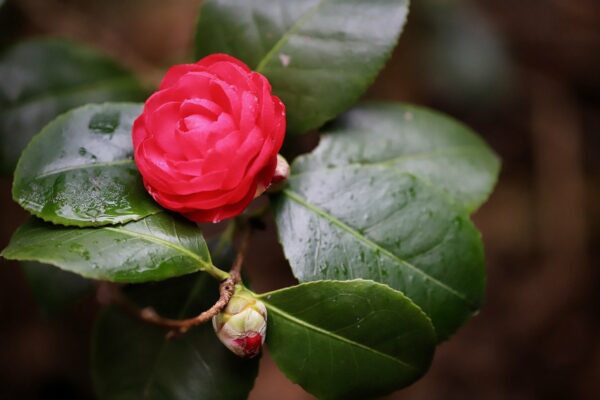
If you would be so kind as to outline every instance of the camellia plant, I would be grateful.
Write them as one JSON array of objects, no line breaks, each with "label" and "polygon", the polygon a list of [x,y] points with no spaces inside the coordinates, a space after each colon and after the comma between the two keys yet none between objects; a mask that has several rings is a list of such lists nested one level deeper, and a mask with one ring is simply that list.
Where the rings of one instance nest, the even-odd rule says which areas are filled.
[{"label": "camellia plant", "polygon": [[[368,398],[386,394],[417,381],[430,366],[436,345],[447,339],[479,309],[484,295],[485,276],[482,240],[469,217],[489,196],[498,175],[499,161],[486,144],[464,125],[436,112],[409,104],[372,102],[355,105],[390,56],[406,20],[408,0],[206,0],[197,25],[196,62],[170,67],[157,90],[142,103],[102,102],[136,100],[144,94],[131,75],[103,56],[69,43],[39,40],[17,45],[3,54],[0,68],[13,78],[0,82],[0,133],[20,136],[23,143],[43,124],[59,113],[90,101],[51,120],[27,145],[14,169],[13,198],[33,216],[17,230],[2,256],[28,263],[28,271],[58,268],[97,281],[98,300],[109,307],[98,317],[93,342],[93,379],[100,399],[245,399],[253,385],[263,342],[283,374],[318,398]],[[273,215],[280,244],[299,284],[266,293],[254,293],[241,272],[251,234]],[[283,140],[317,130],[321,134],[319,146],[288,164]],[[22,150],[17,143],[1,160],[5,166]],[[206,224],[220,222],[212,238],[205,238]],[[46,54],[46,62],[29,64],[24,61]]]}]

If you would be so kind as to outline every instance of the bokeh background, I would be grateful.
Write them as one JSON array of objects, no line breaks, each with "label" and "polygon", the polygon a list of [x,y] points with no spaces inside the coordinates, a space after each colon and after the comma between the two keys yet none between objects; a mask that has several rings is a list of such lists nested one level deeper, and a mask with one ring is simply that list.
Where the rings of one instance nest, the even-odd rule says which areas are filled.
[{"label": "bokeh background", "polygon": [[[439,349],[428,376],[411,387],[388,397],[399,399],[600,399],[600,272],[597,260],[600,255],[600,2],[596,0],[413,0],[408,25],[390,62],[366,96],[370,98],[409,101],[437,108],[462,120],[478,131],[503,158],[502,174],[494,194],[474,217],[485,241],[488,273],[487,300],[482,312]],[[150,88],[170,64],[190,60],[194,25],[200,0],[8,0],[0,9],[0,49],[28,37],[55,36],[77,40],[111,55],[136,72]],[[89,369],[89,344],[94,316],[98,309],[91,295],[59,312],[39,307],[19,265],[0,260],[0,399],[93,399]],[[270,289],[293,283],[271,225],[252,240],[253,251],[247,267],[257,290]],[[266,355],[262,360],[261,373],[250,399],[310,399],[299,387],[288,382]],[[0,247],[4,247],[13,231],[27,216],[10,198],[10,176],[0,177]],[[308,137],[303,147],[314,145],[315,138]]]}]

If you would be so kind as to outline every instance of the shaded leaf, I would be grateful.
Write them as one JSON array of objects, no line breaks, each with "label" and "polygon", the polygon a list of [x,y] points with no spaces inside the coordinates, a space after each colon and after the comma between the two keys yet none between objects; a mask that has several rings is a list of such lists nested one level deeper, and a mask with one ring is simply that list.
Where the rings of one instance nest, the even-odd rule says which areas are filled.
[{"label": "shaded leaf", "polygon": [[416,1],[412,10],[412,22],[423,31],[420,40],[421,50],[417,56],[417,66],[427,78],[424,83],[436,98],[440,98],[452,105],[472,113],[474,109],[502,107],[508,96],[516,95],[515,72],[512,65],[514,61],[511,57],[505,38],[496,28],[494,22],[483,11],[481,6],[471,2],[441,2],[437,0]]},{"label": "shaded leaf", "polygon": [[81,277],[81,276],[47,265],[34,262],[23,262],[21,266],[25,274],[26,280],[41,311],[48,316],[53,316],[59,314],[69,306],[80,300],[85,296],[93,292],[94,286],[92,282]]},{"label": "shaded leaf", "polygon": [[352,105],[369,86],[385,63],[396,43],[406,19],[408,0],[381,0],[375,1],[347,0],[246,0],[242,2],[234,0],[209,0],[204,2],[199,21],[196,42],[196,55],[201,57],[214,53],[227,53],[244,61],[253,69],[264,74],[272,84],[274,93],[282,99],[286,106],[288,131],[292,133],[302,133],[318,127]]},{"label": "shaded leaf", "polygon": [[59,117],[48,125],[32,140],[23,153],[15,171],[13,186],[13,198],[25,209],[44,220],[64,225],[93,226],[121,223],[139,219],[162,210],[144,189],[141,177],[133,160],[131,129],[134,120],[141,112],[141,104],[107,103],[100,105],[87,105],[71,111]]},{"label": "shaded leaf", "polygon": [[145,93],[131,74],[111,60],[86,47],[65,41],[54,39],[38,39],[20,43],[6,50],[0,57],[0,121],[0,170],[5,173],[11,173],[22,151],[33,135],[37,133],[57,115],[74,107],[92,102],[115,101],[139,101],[144,99]]},{"label": "shaded leaf", "polygon": [[17,230],[13,236],[8,246],[1,254],[6,259],[25,261],[36,261],[54,265],[62,269],[90,278],[119,282],[140,282],[161,280],[198,271],[205,271],[213,269],[209,252],[199,228],[193,223],[170,214],[161,213],[147,217],[143,220],[122,225],[97,228],[76,228],[53,225],[34,218]]},{"label": "shaded leaf", "polygon": [[258,297],[266,304],[269,314],[267,342],[271,354],[278,366],[291,380],[319,398],[328,399],[362,399],[385,394],[409,385],[425,373],[430,364],[435,346],[435,333],[427,316],[406,297],[399,292],[371,281],[356,280],[347,282],[323,281],[300,285],[264,294]]},{"label": "shaded leaf", "polygon": [[[237,357],[218,341],[210,323],[193,328],[184,335],[173,340],[165,340],[166,330],[140,322],[114,308],[111,308],[102,314],[96,324],[92,359],[94,384],[99,399],[167,399],[171,400],[206,399],[246,399],[258,372],[258,359],[246,360]],[[196,274],[155,284],[136,285],[126,293],[141,306],[153,306],[160,314],[175,318],[186,318],[198,314],[212,305],[218,296],[218,282],[205,274]],[[215,255],[216,263],[226,262]]]}]

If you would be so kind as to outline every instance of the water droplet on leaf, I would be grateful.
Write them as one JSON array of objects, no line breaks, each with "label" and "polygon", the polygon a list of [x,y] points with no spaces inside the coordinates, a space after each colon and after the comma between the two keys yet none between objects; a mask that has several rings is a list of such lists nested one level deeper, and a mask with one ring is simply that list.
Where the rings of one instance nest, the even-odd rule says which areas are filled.
[{"label": "water droplet on leaf", "polygon": [[106,111],[95,114],[91,119],[88,126],[91,131],[95,133],[106,134],[112,134],[116,129],[119,125],[120,121],[120,113],[117,111]]}]

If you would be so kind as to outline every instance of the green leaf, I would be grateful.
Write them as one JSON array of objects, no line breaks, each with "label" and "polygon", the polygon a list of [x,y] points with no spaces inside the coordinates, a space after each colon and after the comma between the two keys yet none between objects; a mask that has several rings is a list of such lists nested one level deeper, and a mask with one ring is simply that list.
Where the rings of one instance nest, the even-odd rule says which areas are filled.
[{"label": "green leaf", "polygon": [[[316,280],[365,278],[384,283],[406,294],[430,316],[440,340],[448,337],[480,307],[485,289],[485,277],[483,248],[480,236],[470,220],[463,202],[475,205],[484,199],[495,179],[497,161],[485,146],[464,128],[444,118],[416,108],[400,106],[386,106],[379,110],[370,106],[350,112],[339,122],[336,132],[325,136],[313,154],[301,157],[293,163],[289,186],[277,198],[276,217],[280,239],[295,276],[302,282]],[[484,172],[480,170],[487,163],[496,167]],[[454,150],[462,156],[452,159]],[[454,178],[462,173],[462,182]]]},{"label": "green leaf", "polygon": [[352,105],[370,85],[386,61],[396,43],[406,19],[408,8],[408,0],[379,0],[375,1],[353,0],[206,0],[202,8],[197,31],[196,54],[201,57],[214,53],[227,53],[244,61],[253,69],[265,75],[271,83],[275,94],[281,98],[286,106],[289,133],[303,133],[318,127]]},{"label": "green leaf", "polygon": [[140,101],[144,99],[145,93],[131,74],[108,58],[80,45],[55,39],[43,39],[23,42],[12,47],[0,56],[0,134],[0,170],[4,173],[11,173],[21,152],[34,134],[59,114],[74,107],[92,102],[115,101]]},{"label": "green leaf", "polygon": [[53,316],[59,314],[69,306],[73,304],[92,292],[94,288],[92,282],[72,273],[61,270],[52,266],[33,262],[24,262],[21,266],[25,274],[26,280],[41,311],[47,316]]},{"label": "green leaf", "polygon": [[470,211],[474,211],[487,199],[496,182],[500,165],[498,157],[473,131],[461,123],[440,113],[418,106],[396,103],[368,103],[353,109],[342,116],[326,129],[317,148],[309,155],[298,159],[294,164],[293,174],[318,173],[323,170],[342,169],[354,166],[369,168],[374,171],[392,170],[410,173],[421,180],[446,192],[458,203],[462,204]]},{"label": "green leaf", "polygon": [[141,282],[161,280],[198,271],[214,271],[208,249],[199,228],[193,223],[167,213],[160,213],[141,220],[123,225],[94,228],[76,228],[53,225],[34,218],[17,230],[13,236],[8,246],[0,255],[11,260],[36,261],[54,265],[62,269],[90,278],[119,282]]},{"label": "green leaf", "polygon": [[355,280],[345,282],[323,281],[300,285],[264,294],[258,297],[267,305],[269,316],[267,342],[271,355],[279,367],[291,380],[319,398],[328,399],[370,398],[377,395],[382,395],[409,385],[423,375],[429,367],[435,347],[435,333],[427,316],[407,298],[399,292],[372,281]]},{"label": "green leaf", "polygon": [[[219,342],[210,323],[193,328],[181,337],[171,340],[165,338],[166,330],[140,322],[112,307],[101,315],[95,329],[92,359],[94,384],[99,400],[110,399],[183,400],[196,399],[209,400],[246,399],[258,372],[258,359],[244,360],[234,355]],[[205,274],[188,276],[155,284],[137,285],[128,291],[128,295],[142,306],[153,306],[160,314],[175,318],[186,318],[198,314],[212,305],[218,296],[218,283]]]},{"label": "green leaf", "polygon": [[70,111],[54,120],[35,137],[23,152],[15,171],[13,187],[13,198],[25,209],[44,220],[63,225],[92,226],[121,223],[139,219],[162,210],[146,192],[132,156],[131,128],[134,120],[142,111],[139,104],[107,103],[100,105],[89,105]]}]

